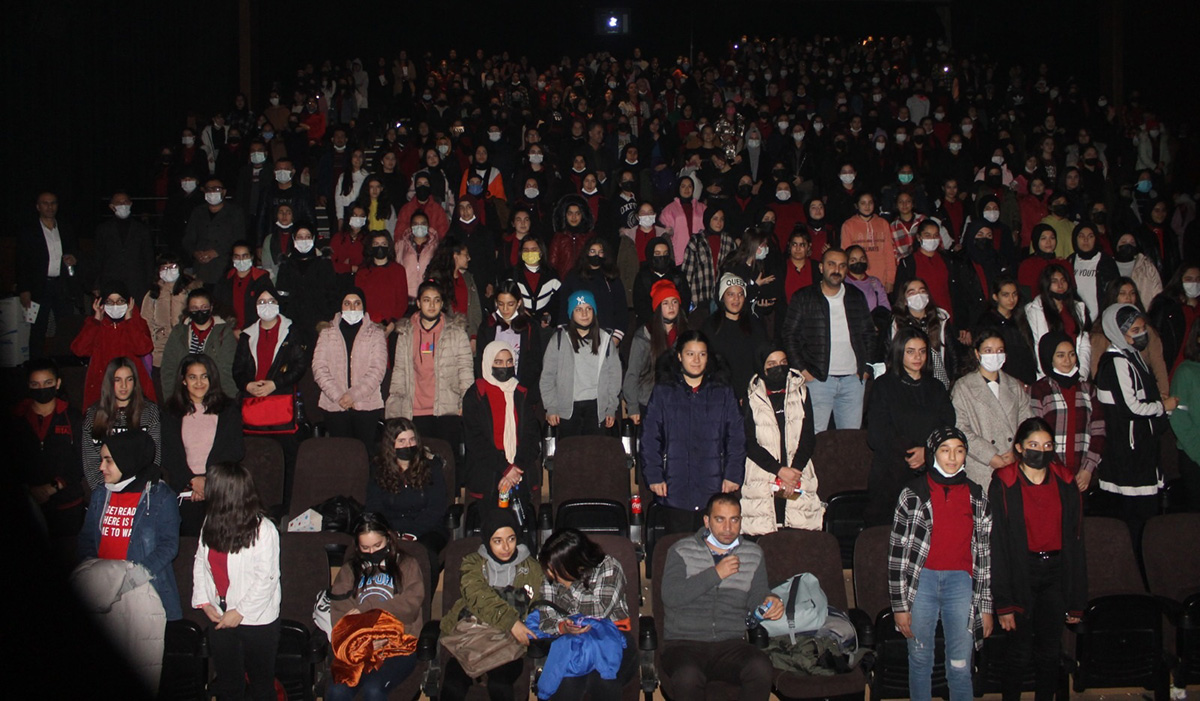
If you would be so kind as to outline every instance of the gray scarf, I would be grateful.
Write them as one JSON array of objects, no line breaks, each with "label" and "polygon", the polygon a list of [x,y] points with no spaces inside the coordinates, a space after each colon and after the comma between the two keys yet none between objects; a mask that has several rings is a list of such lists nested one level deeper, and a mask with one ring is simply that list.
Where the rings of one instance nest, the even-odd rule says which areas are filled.
[{"label": "gray scarf", "polygon": [[486,573],[489,586],[496,588],[502,588],[514,585],[517,572],[517,566],[530,556],[528,548],[525,544],[519,544],[513,558],[508,563],[500,563],[496,561],[489,551],[486,544],[481,544],[478,551],[486,564]]}]

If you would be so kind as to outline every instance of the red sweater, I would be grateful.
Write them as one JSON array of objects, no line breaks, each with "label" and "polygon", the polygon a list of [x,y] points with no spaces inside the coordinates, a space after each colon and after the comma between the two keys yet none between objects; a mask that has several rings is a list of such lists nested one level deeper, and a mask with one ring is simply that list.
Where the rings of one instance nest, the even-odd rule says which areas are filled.
[{"label": "red sweater", "polygon": [[925,568],[935,570],[972,572],[973,564],[971,544],[974,528],[974,518],[968,485],[964,483],[946,486],[937,483],[928,476],[933,522],[929,553],[925,561]]},{"label": "red sweater", "polygon": [[409,299],[408,294],[409,287],[406,270],[401,264],[389,261],[385,266],[377,266],[373,264],[360,267],[355,277],[355,283],[367,297],[367,312],[373,321],[385,324],[403,318],[407,311]]}]

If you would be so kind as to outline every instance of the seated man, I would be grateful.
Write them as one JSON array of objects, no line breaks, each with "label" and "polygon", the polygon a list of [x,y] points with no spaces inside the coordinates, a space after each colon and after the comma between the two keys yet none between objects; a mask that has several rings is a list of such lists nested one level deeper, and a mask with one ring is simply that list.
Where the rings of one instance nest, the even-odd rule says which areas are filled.
[{"label": "seated man", "polygon": [[769,699],[774,670],[766,653],[745,641],[747,615],[762,603],[769,606],[764,615],[768,619],[780,619],[784,610],[782,600],[770,593],[762,549],[754,543],[740,541],[741,515],[740,501],[736,493],[718,493],[709,499],[705,512],[703,529],[673,545],[667,555],[662,575],[661,592],[664,609],[664,644],[661,658],[664,671],[670,678],[671,697],[681,699],[703,699],[708,681],[720,681],[739,685],[739,698],[744,701]]}]

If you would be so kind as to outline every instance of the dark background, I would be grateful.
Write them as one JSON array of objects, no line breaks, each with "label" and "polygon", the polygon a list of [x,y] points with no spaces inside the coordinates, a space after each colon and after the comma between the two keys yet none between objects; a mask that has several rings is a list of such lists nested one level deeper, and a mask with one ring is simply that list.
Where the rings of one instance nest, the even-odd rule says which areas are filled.
[{"label": "dark background", "polygon": [[[38,0],[8,9],[2,33],[8,77],[7,137],[0,155],[13,184],[5,189],[3,230],[7,236],[34,214],[33,201],[39,190],[53,189],[60,195],[61,215],[87,238],[112,189],[128,188],[135,197],[149,191],[148,170],[162,144],[175,143],[189,113],[204,117],[230,107],[240,85],[237,0],[208,0],[202,3]],[[790,2],[783,0],[663,0],[652,3],[530,0],[518,3],[385,2],[377,0],[337,3],[302,0],[253,1],[254,91],[249,95],[253,108],[261,110],[271,81],[289,76],[304,62],[359,56],[367,63],[379,55],[394,56],[401,47],[417,58],[427,49],[442,57],[451,46],[462,52],[508,50],[513,58],[526,54],[537,64],[589,50],[607,49],[626,56],[634,46],[663,59],[687,53],[692,32],[696,50],[713,55],[739,34],[808,36],[816,33],[852,36],[911,34],[921,39],[944,34],[936,3],[921,0]],[[1040,59],[1048,61],[1057,80],[1076,75],[1086,90],[1108,89],[1114,12],[1121,29],[1126,91],[1140,87],[1146,104],[1159,107],[1169,125],[1192,120],[1197,108],[1195,43],[1200,3],[1162,0],[951,0],[952,40],[956,50],[1024,63],[1031,71]],[[596,37],[595,9],[622,5],[630,8],[631,37]]]}]

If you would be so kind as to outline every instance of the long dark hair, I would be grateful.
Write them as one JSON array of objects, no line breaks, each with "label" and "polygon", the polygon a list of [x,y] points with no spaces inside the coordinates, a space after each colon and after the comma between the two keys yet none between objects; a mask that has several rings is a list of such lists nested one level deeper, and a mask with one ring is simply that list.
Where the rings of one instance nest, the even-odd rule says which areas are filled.
[{"label": "long dark hair", "polygon": [[[141,416],[145,406],[145,401],[139,375],[133,361],[124,356],[118,356],[109,362],[102,381],[100,400],[96,406],[91,433],[93,440],[99,440],[109,434],[118,415],[124,415],[125,426],[134,429],[140,427]],[[115,371],[125,367],[132,373],[134,385],[128,406],[122,408],[117,406],[117,400],[114,389]]]},{"label": "long dark hair", "polygon": [[1116,278],[1110,282],[1103,291],[1102,297],[1100,301],[1100,314],[1111,305],[1118,303],[1118,299],[1121,288],[1127,285],[1132,286],[1135,297],[1135,305],[1144,315],[1146,311],[1142,299],[1136,283],[1132,278],[1122,276]]},{"label": "long dark hair", "polygon": [[[916,339],[924,341],[928,349],[930,345],[930,339],[919,327],[905,325],[900,327],[892,341],[887,372],[903,378],[907,373],[904,363],[905,347],[909,341]],[[931,372],[931,364],[927,354],[925,362],[921,369],[921,376],[928,376]]]},{"label": "long dark hair", "polygon": [[688,343],[697,342],[704,344],[709,353],[707,363],[702,376],[702,383],[710,383],[724,385],[729,385],[729,373],[726,362],[717,352],[706,334],[699,330],[689,330],[676,335],[677,339],[672,353],[668,354],[664,362],[658,364],[657,371],[657,381],[661,383],[666,382],[677,382],[682,375],[682,364],[678,357]]},{"label": "long dark hair", "polygon": [[754,275],[763,273],[765,268],[765,261],[757,260],[756,255],[758,249],[766,242],[770,247],[769,241],[773,236],[768,236],[766,232],[757,227],[747,227],[743,233],[741,239],[733,253],[728,256],[721,267],[721,273],[735,272],[738,265],[746,265]]},{"label": "long dark hair", "polygon": [[[1067,282],[1069,293],[1074,291],[1074,279],[1061,264],[1051,263],[1044,268],[1039,279],[1039,295],[1042,299],[1043,313],[1048,330],[1063,330],[1063,322],[1060,314],[1053,304],[1054,299],[1050,291],[1051,280],[1054,274],[1061,274]],[[1087,325],[1086,308],[1084,317],[1080,318],[1075,295],[1071,294],[1062,303],[1064,307],[1076,324],[1077,333],[1085,333],[1088,329]]]},{"label": "long dark hair", "polygon": [[[511,279],[501,280],[495,287],[494,300],[501,294],[506,294],[515,298],[517,302],[517,311],[509,327],[517,333],[523,333],[528,329],[531,322],[531,315],[524,305],[521,291],[517,282]],[[497,324],[501,323],[497,315]]]},{"label": "long dark hair", "polygon": [[1167,297],[1181,303],[1186,303],[1186,296],[1183,286],[1183,278],[1187,271],[1195,269],[1200,269],[1200,264],[1190,262],[1186,262],[1179,266],[1170,279],[1165,285],[1163,289],[1163,294]]},{"label": "long dark hair", "polygon": [[616,265],[615,256],[610,245],[602,236],[597,235],[589,238],[581,249],[573,267],[573,273],[586,280],[591,280],[596,273],[588,266],[589,252],[592,247],[598,245],[602,247],[603,255],[601,265],[598,272],[610,281],[617,278],[619,274]]},{"label": "long dark hair", "polygon": [[426,273],[440,284],[443,296],[444,306],[449,312],[454,313],[455,295],[455,275],[457,271],[454,259],[455,254],[469,249],[465,241],[454,236],[449,236],[440,241],[438,246],[433,255]]},{"label": "long dark hair", "polygon": [[574,319],[574,310],[572,309],[564,326],[565,330],[572,347],[572,351],[578,353],[584,342],[589,346],[594,356],[600,353],[600,337],[598,316],[593,309],[593,322],[587,333],[581,336],[577,331],[581,328]]},{"label": "long dark hair", "polygon": [[[711,325],[714,333],[719,333],[725,323],[732,323],[726,315],[725,303],[724,303],[723,295],[715,300],[716,308],[715,312],[711,315],[706,323]],[[750,303],[749,295],[747,294],[745,303],[736,322],[740,331],[744,336],[749,337],[753,335],[753,314],[749,307]],[[741,289],[746,290],[744,285]]]},{"label": "long dark hair", "polygon": [[246,468],[239,464],[226,462],[208,466],[205,493],[207,512],[201,535],[202,542],[209,548],[216,551],[231,554],[252,546],[256,542],[264,510],[252,476]]},{"label": "long dark hair", "polygon": [[209,387],[202,401],[206,414],[221,414],[232,401],[222,390],[219,372],[215,363],[207,354],[188,354],[182,359],[176,373],[176,390],[167,403],[167,409],[178,416],[185,416],[194,412],[194,406],[184,385],[189,367],[198,364],[204,366],[209,380]]},{"label": "long dark hair", "polygon": [[[662,316],[662,306],[660,305],[654,312],[653,316],[647,323],[647,329],[650,339],[652,365],[663,353],[673,349],[668,340],[668,336]],[[675,322],[675,329],[677,338],[682,334],[689,331],[688,319],[681,302]]]},{"label": "long dark hair", "polygon": [[[411,419],[401,417],[391,419],[385,422],[380,442],[380,447],[374,459],[376,471],[375,476],[376,481],[383,490],[390,493],[400,493],[405,487],[422,488],[432,483],[431,466],[434,456],[426,447],[420,432]],[[410,460],[408,469],[403,471],[399,469],[395,452],[395,443],[397,436],[406,431],[413,431],[416,441],[413,458]]]},{"label": "long dark hair", "polygon": [[[407,557],[400,548],[400,537],[391,527],[387,520],[382,514],[375,512],[364,512],[354,526],[352,534],[354,541],[347,555],[344,566],[349,566],[353,574],[350,592],[351,597],[357,598],[359,585],[369,570],[377,569],[391,578],[394,593],[404,588],[399,563],[401,558]],[[373,564],[364,559],[359,549],[358,537],[367,533],[377,533],[383,535],[387,541],[386,549],[388,556],[378,565]]]},{"label": "long dark hair", "polygon": [[[1017,446],[1021,446],[1028,437],[1036,432],[1045,432],[1053,438],[1055,436],[1055,432],[1046,420],[1038,416],[1034,416],[1024,420],[1017,428],[1014,438],[1013,448],[1015,452]],[[1022,454],[1019,450],[1017,454]]]},{"label": "long dark hair", "polygon": [[926,340],[931,351],[940,351],[943,321],[939,313],[940,309],[933,300],[931,294],[923,319],[913,316],[907,305],[907,287],[916,281],[925,286],[928,294],[928,285],[922,278],[914,278],[902,285],[897,287],[892,305],[893,318],[898,328],[907,326],[921,329],[927,336]]},{"label": "long dark hair", "polygon": [[[171,292],[172,296],[180,294],[192,284],[193,278],[182,271],[182,265],[179,277],[173,285]],[[156,259],[156,271],[164,265],[173,264],[180,266],[181,260],[177,254],[169,252],[165,252],[158,255]],[[157,283],[150,286],[148,293],[151,299],[157,300],[161,292],[161,288]]]},{"label": "long dark hair", "polygon": [[376,216],[376,221],[386,221],[395,210],[391,200],[391,195],[384,181],[378,175],[370,175],[364,181],[355,204],[363,207],[370,220],[370,184],[377,181],[382,189],[377,199]]},{"label": "long dark hair", "polygon": [[353,180],[352,159],[355,152],[361,154],[364,162],[360,168],[363,172],[368,172],[364,169],[366,165],[365,160],[366,156],[365,151],[361,148],[354,148],[350,150],[350,154],[346,162],[346,167],[342,174],[342,185],[340,195],[347,196],[353,191]]},{"label": "long dark hair", "polygon": [[559,580],[567,579],[573,581],[582,580],[603,562],[606,556],[602,548],[577,529],[568,528],[555,532],[543,545],[538,556],[538,560],[544,571],[552,574]]}]

